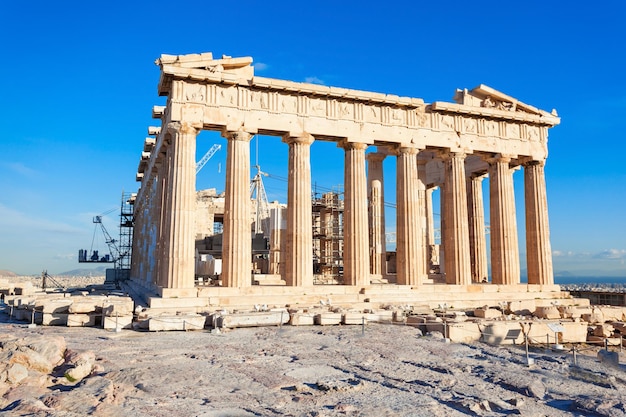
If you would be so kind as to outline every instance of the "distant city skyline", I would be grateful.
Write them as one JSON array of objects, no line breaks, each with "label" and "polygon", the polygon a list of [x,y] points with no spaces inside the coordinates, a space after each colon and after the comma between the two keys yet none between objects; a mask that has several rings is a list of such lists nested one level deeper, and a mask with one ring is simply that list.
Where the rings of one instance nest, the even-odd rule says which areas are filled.
[{"label": "distant city skyline", "polygon": [[[33,276],[47,270],[54,275],[84,266],[77,261],[78,249],[89,249],[93,238],[93,216],[114,210],[104,217],[106,229],[116,236],[122,192],[137,192],[135,174],[148,125],[159,125],[151,117],[152,106],[165,104],[156,91],[160,69],[153,62],[162,54],[210,53],[254,57],[255,75],[421,98],[427,102],[452,100],[455,89],[487,85],[543,110],[557,109],[562,124],[550,130],[546,174],[554,266],[556,273],[626,276],[626,167],[622,160],[624,137],[622,121],[626,112],[626,79],[623,75],[626,4],[616,0],[590,5],[534,1],[504,5],[496,1],[429,3],[402,1],[386,4],[365,1],[356,6],[322,0],[311,5],[277,2],[234,1],[222,4],[208,4],[201,1],[163,2],[55,3],[36,1],[6,5],[0,18],[0,34],[5,41],[0,73],[5,81],[1,139],[5,151],[0,162],[0,269]],[[262,170],[271,175],[265,178],[269,200],[286,201],[287,147],[278,138],[260,137],[251,148],[252,165],[258,160]],[[316,141],[311,149],[313,189],[339,186],[343,176],[343,153],[333,144]],[[223,191],[226,153],[224,145],[198,175],[197,190],[212,187]],[[226,143],[216,132],[203,132],[198,139],[197,160],[215,143]],[[393,180],[395,161],[385,160],[386,200],[395,204]],[[194,11],[178,23],[163,20],[163,11],[177,8]],[[523,200],[520,172],[515,174],[517,205]],[[518,207],[518,229],[523,230],[522,212]],[[520,251],[524,259],[524,240],[520,235]]]}]

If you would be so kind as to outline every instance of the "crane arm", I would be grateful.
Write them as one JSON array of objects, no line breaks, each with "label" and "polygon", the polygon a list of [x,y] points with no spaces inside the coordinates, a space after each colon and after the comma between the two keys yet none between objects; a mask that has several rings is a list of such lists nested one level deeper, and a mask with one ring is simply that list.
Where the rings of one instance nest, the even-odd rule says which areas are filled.
[{"label": "crane arm", "polygon": [[221,144],[214,144],[201,159],[197,162],[196,167],[196,173],[198,173],[205,165],[216,152],[221,148]]}]

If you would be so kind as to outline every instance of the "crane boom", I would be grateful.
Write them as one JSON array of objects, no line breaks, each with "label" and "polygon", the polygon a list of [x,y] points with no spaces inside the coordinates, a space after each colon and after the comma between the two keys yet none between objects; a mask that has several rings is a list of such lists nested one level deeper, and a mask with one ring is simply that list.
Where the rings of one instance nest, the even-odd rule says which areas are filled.
[{"label": "crane boom", "polygon": [[221,148],[221,144],[214,144],[201,159],[197,162],[196,167],[196,173],[198,173],[205,165],[216,152]]}]

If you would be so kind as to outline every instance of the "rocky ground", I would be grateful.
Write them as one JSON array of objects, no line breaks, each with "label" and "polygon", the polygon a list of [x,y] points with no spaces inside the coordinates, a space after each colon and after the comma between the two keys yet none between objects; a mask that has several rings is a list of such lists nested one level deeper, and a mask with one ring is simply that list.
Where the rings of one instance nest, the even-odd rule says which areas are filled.
[{"label": "rocky ground", "polygon": [[[39,327],[32,329],[9,322],[6,316],[0,314],[0,342],[3,367],[17,362],[28,369],[26,376],[0,369],[0,414],[10,416],[121,416],[461,416],[626,416],[626,374],[623,367],[611,367],[597,361],[594,349],[578,356],[578,365],[574,366],[572,354],[530,349],[535,365],[527,366],[524,349],[517,347],[496,347],[483,344],[448,344],[437,334],[422,337],[417,329],[405,325],[371,324],[366,326],[300,327],[289,326],[239,329],[218,333],[207,331],[152,333],[131,331],[109,332],[94,328]],[[38,361],[22,359],[29,351],[39,349],[55,362],[54,369],[31,365]],[[81,366],[89,371],[74,378],[67,376]],[[61,348],[66,350],[62,357],[56,354]]]}]

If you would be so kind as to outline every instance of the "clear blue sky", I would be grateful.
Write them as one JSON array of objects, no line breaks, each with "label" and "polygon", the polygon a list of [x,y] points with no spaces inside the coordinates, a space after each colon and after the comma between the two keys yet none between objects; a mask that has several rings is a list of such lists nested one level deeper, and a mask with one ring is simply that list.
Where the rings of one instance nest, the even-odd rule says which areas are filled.
[{"label": "clear blue sky", "polygon": [[[159,71],[153,61],[162,54],[212,53],[254,57],[257,75],[423,98],[426,102],[451,101],[455,88],[471,88],[483,83],[546,111],[556,108],[563,122],[550,131],[548,161],[546,167],[552,240],[556,271],[595,271],[626,276],[626,168],[624,162],[626,99],[626,2],[615,0],[601,2],[541,1],[510,2],[494,1],[358,1],[225,1],[13,1],[4,1],[0,15],[0,75],[2,79],[0,185],[0,268],[23,274],[37,274],[45,269],[54,274],[79,267],[76,251],[91,246],[94,215],[119,208],[122,191],[136,191],[135,174],[147,126],[155,123],[151,118],[152,105],[165,103],[157,94]],[[324,187],[332,187],[342,175],[341,152],[333,146],[316,142],[313,146],[313,181]],[[259,139],[259,160],[264,170],[278,176],[286,176],[286,146],[271,138]],[[225,150],[220,150],[199,175],[198,188],[214,187],[224,190]],[[284,183],[267,177],[269,199],[284,199]],[[204,132],[198,142],[198,158],[220,138]],[[117,211],[105,217],[108,232],[117,235]]]}]

